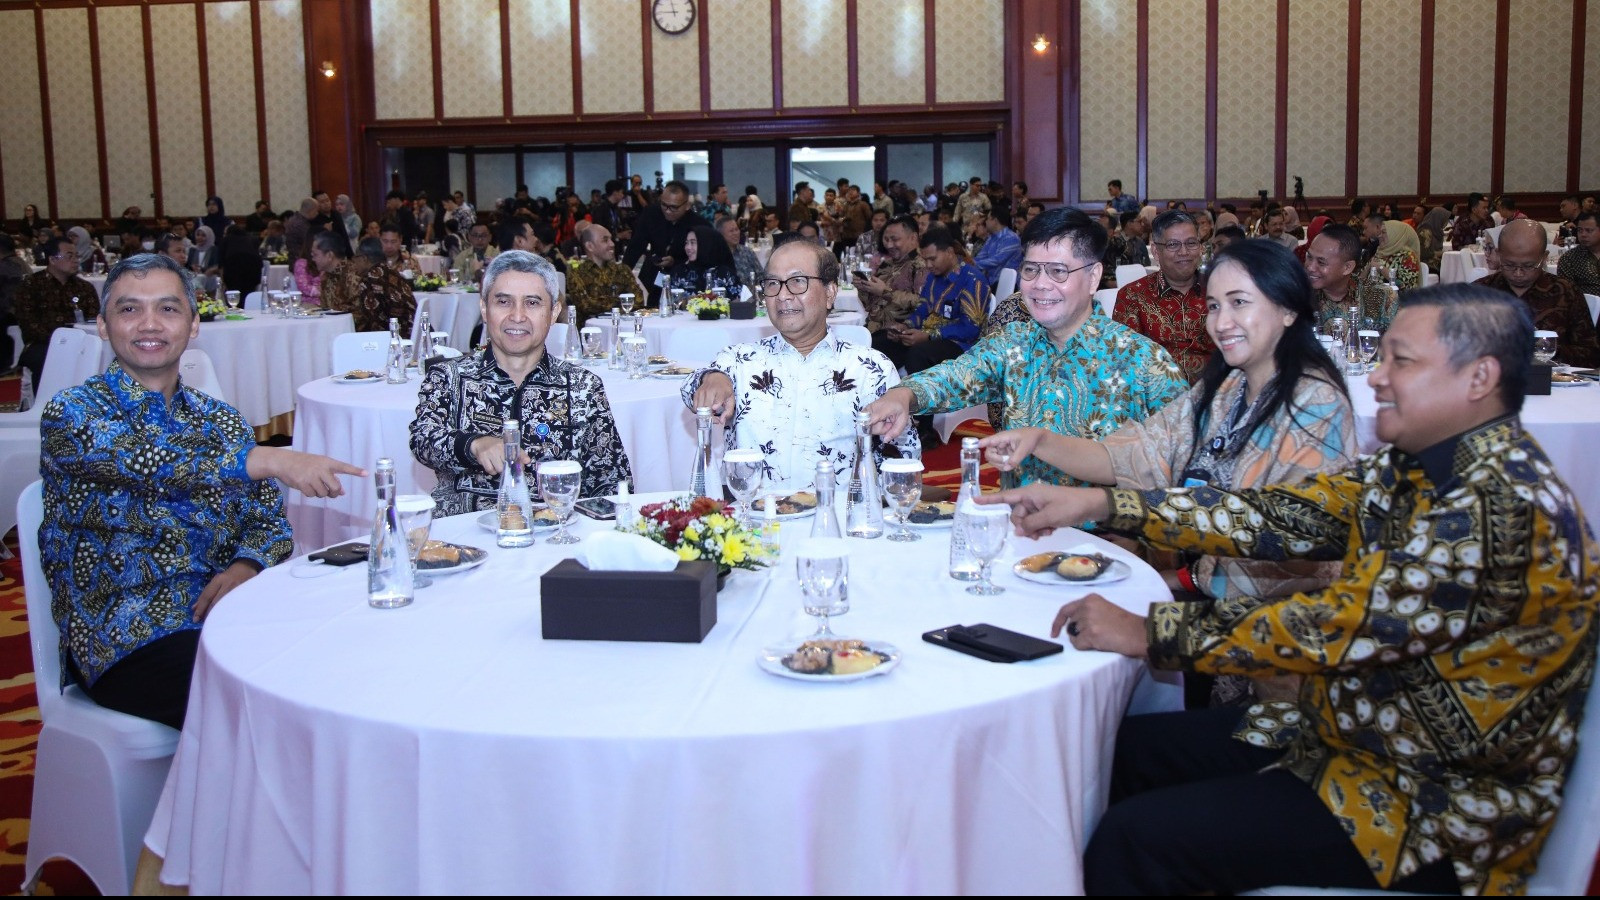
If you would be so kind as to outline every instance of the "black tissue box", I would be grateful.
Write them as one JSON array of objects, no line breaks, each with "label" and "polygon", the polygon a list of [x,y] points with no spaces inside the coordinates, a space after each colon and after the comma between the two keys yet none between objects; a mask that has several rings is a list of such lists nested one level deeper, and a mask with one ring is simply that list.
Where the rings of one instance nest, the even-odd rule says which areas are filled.
[{"label": "black tissue box", "polygon": [[1550,395],[1552,391],[1552,381],[1553,367],[1549,365],[1543,365],[1535,363],[1530,366],[1524,395],[1530,396],[1537,395]]},{"label": "black tissue box", "polygon": [[707,560],[680,561],[675,570],[663,572],[623,571],[591,571],[574,559],[564,559],[542,575],[540,583],[542,634],[545,639],[674,642],[701,642],[717,622],[717,567]]},{"label": "black tissue box", "polygon": [[758,304],[755,300],[747,301],[729,300],[729,318],[733,320],[750,320],[756,317]]}]

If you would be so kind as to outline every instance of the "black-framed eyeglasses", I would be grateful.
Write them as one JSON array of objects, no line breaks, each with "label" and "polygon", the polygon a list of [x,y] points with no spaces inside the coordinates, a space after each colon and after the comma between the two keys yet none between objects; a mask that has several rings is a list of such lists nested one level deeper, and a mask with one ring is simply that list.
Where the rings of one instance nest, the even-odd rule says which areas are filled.
[{"label": "black-framed eyeglasses", "polygon": [[1539,262],[1525,263],[1515,263],[1507,262],[1502,258],[1500,264],[1500,268],[1506,271],[1529,272],[1539,270],[1543,268],[1543,263]]},{"label": "black-framed eyeglasses", "polygon": [[1070,267],[1063,263],[1051,263],[1023,262],[1019,268],[1018,273],[1020,281],[1029,282],[1035,280],[1042,271],[1053,281],[1057,283],[1065,283],[1072,274],[1097,264],[1093,262],[1076,267]]},{"label": "black-framed eyeglasses", "polygon": [[808,291],[811,280],[820,278],[820,276],[794,275],[785,279],[771,278],[762,279],[759,283],[759,288],[762,296],[766,298],[777,297],[781,288],[786,287],[791,295],[799,296],[804,294]]},{"label": "black-framed eyeglasses", "polygon": [[1176,253],[1183,250],[1187,250],[1191,252],[1197,251],[1201,247],[1201,242],[1197,239],[1191,239],[1186,241],[1171,241],[1158,244],[1160,248],[1169,253]]}]

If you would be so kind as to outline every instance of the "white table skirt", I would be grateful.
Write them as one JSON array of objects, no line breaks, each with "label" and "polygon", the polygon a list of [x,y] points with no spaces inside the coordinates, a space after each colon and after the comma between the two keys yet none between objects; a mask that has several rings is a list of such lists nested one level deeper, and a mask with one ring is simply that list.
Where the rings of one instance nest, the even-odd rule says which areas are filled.
[{"label": "white table skirt", "polygon": [[[1526,397],[1520,419],[1526,429],[1539,443],[1561,477],[1572,491],[1588,515],[1600,514],[1600,473],[1589,454],[1600,441],[1600,385],[1585,382],[1581,387],[1553,387],[1551,395]],[[1347,379],[1356,421],[1357,434],[1362,452],[1370,454],[1380,446],[1376,433],[1376,399],[1365,375]]]},{"label": "white table skirt", "polygon": [[[295,411],[296,391],[303,384],[327,377],[331,371],[331,351],[334,338],[353,329],[352,319],[348,314],[282,319],[254,310],[250,320],[201,322],[199,335],[188,347],[203,350],[210,356],[228,403],[237,408],[251,426],[265,425],[278,415]],[[102,365],[109,365],[113,357],[109,343],[102,342]],[[94,325],[80,326],[93,331]]]},{"label": "white table skirt", "polygon": [[[652,355],[665,354],[665,337],[668,331],[676,329],[722,329],[731,337],[730,344],[753,342],[777,333],[776,329],[765,316],[747,320],[724,319],[712,321],[704,321],[691,314],[680,312],[670,317],[662,317],[653,313],[644,317],[644,330],[648,351]],[[858,311],[835,312],[828,316],[829,325],[862,325],[865,320],[864,313]],[[588,320],[586,324],[600,327],[603,332],[603,339],[608,347],[613,339],[613,330],[608,315]],[[631,334],[631,322],[624,321],[623,328],[625,334]]]},{"label": "white table skirt", "polygon": [[[403,385],[374,384],[344,385],[325,377],[299,386],[294,441],[295,449],[332,456],[369,469],[380,456],[396,459],[398,493],[429,493],[436,485],[435,472],[415,460],[409,450],[410,426],[415,417],[420,378]],[[636,491],[663,491],[686,488],[697,441],[693,415],[683,404],[678,392],[681,379],[628,379],[624,373],[610,371],[601,366],[592,368],[602,379],[633,472]],[[365,538],[370,531],[375,503],[370,485],[347,483],[347,493],[338,499],[312,499],[294,491],[288,494],[287,511],[298,547],[304,551],[347,540]],[[714,435],[713,448],[721,448],[720,435]]]},{"label": "white table skirt", "polygon": [[[461,575],[438,576],[407,609],[380,611],[366,606],[364,566],[302,581],[283,565],[245,583],[214,610],[203,633],[186,727],[145,844],[165,859],[161,880],[204,893],[505,893],[721,894],[1081,893],[1080,855],[1105,805],[1114,732],[1144,667],[1114,654],[1073,650],[1030,663],[1000,666],[929,645],[919,635],[953,623],[987,622],[1043,637],[1059,605],[1085,591],[1028,584],[1002,570],[1003,597],[977,599],[943,574],[947,532],[931,532],[917,544],[860,543],[852,557],[851,612],[835,620],[835,630],[894,643],[904,656],[897,671],[847,685],[804,684],[767,675],[755,665],[761,647],[807,631],[789,560],[770,573],[735,572],[718,600],[718,624],[701,644],[544,641],[540,629],[539,575],[567,552],[544,541],[527,550],[499,550],[468,515],[435,523],[434,536],[489,548],[488,563]],[[1113,601],[1140,612],[1169,594],[1156,572],[1136,561],[1131,579],[1099,589]],[[1089,538],[1063,530],[1043,545],[1063,548]],[[1008,562],[1042,545],[1018,541],[1002,557]],[[810,528],[803,519],[785,528],[787,542]]]}]

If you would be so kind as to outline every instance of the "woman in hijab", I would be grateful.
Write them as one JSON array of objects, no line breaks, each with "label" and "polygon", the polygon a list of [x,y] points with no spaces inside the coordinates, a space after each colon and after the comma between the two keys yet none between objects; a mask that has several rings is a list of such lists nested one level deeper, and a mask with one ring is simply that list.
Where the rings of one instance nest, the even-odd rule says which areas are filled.
[{"label": "woman in hijab", "polygon": [[211,276],[219,274],[221,262],[220,249],[217,245],[213,228],[202,224],[195,230],[195,242],[188,255],[188,267],[191,272],[206,278],[208,283]]},{"label": "woman in hijab", "polygon": [[77,254],[79,269],[81,273],[94,273],[96,264],[103,264],[105,259],[103,254],[93,240],[86,228],[82,226],[74,226],[68,230],[67,236],[72,239]]},{"label": "woman in hijab", "polygon": [[1421,283],[1420,247],[1417,232],[1399,220],[1384,221],[1384,231],[1372,261],[1373,265],[1385,267],[1387,271],[1380,271],[1380,276],[1389,275],[1402,291],[1418,287]]},{"label": "woman in hijab", "polygon": [[1229,226],[1240,227],[1241,224],[1234,207],[1230,204],[1225,204],[1221,207],[1222,212],[1217,215],[1214,225],[1216,230],[1220,230]]},{"label": "woman in hijab", "polygon": [[1303,265],[1311,241],[1320,234],[1322,230],[1332,223],[1332,219],[1325,215],[1319,215],[1313,218],[1306,232],[1306,242],[1295,248],[1294,253]]},{"label": "woman in hijab", "polygon": [[203,226],[210,228],[213,236],[226,234],[227,225],[232,224],[232,220],[225,214],[223,200],[218,196],[212,196],[207,199],[206,207],[207,213],[196,221],[196,228]]},{"label": "woman in hijab", "polygon": [[1450,218],[1449,211],[1442,206],[1436,205],[1427,212],[1416,227],[1421,248],[1421,261],[1436,271],[1440,266],[1443,251],[1445,247],[1444,229]]}]

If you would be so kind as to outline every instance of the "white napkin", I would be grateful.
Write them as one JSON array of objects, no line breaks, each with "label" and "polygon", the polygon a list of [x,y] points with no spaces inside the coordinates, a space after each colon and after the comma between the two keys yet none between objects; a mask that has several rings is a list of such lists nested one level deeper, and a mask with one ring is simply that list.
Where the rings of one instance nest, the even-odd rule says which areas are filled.
[{"label": "white napkin", "polygon": [[602,531],[585,537],[576,559],[591,571],[672,571],[680,560],[674,552],[641,536],[613,531]]}]

